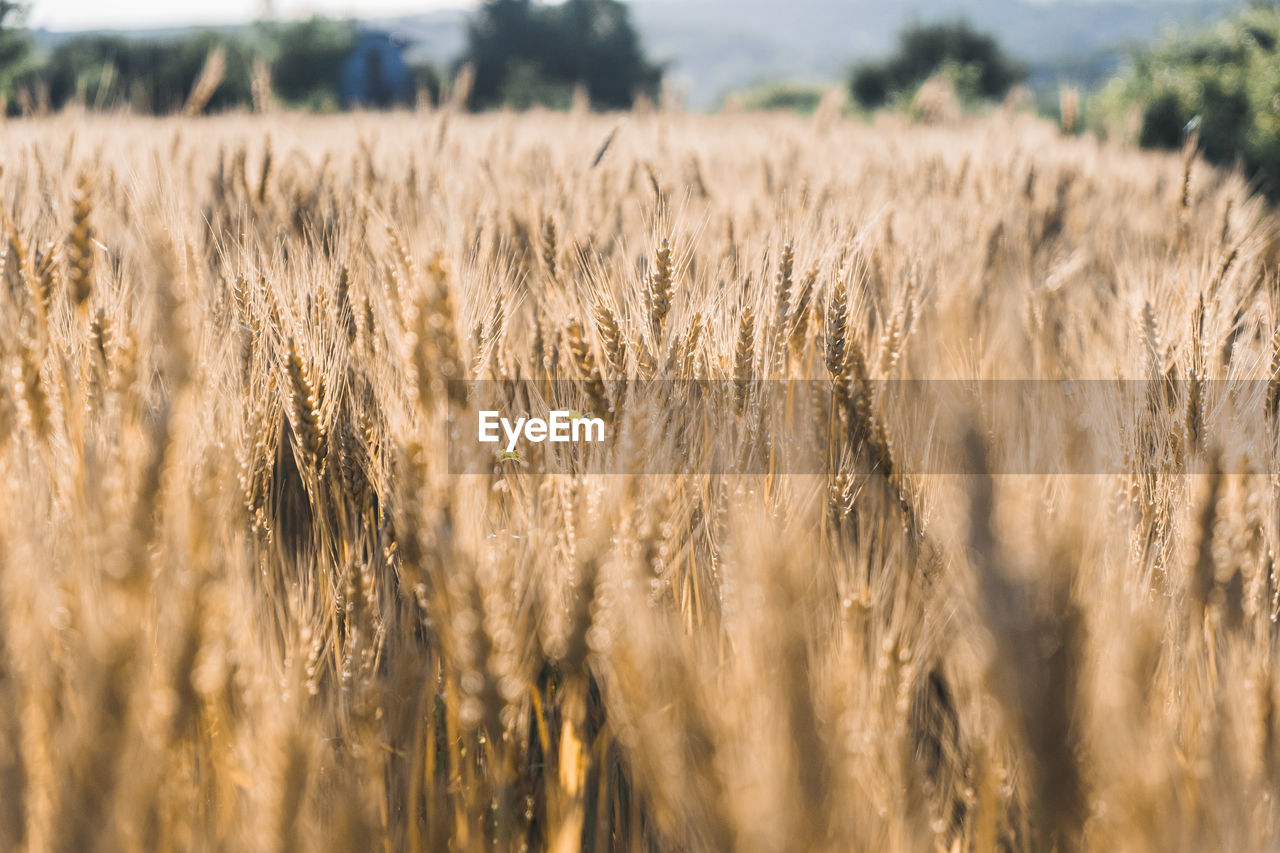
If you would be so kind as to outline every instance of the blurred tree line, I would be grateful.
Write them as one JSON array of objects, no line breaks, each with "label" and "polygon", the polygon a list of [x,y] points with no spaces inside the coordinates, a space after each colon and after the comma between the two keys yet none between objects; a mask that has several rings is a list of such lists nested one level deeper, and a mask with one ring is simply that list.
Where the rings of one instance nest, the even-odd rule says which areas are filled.
[{"label": "blurred tree line", "polygon": [[[356,23],[319,18],[289,22],[259,21],[246,28],[196,31],[165,39],[139,39],[110,33],[72,36],[36,61],[27,32],[20,27],[24,7],[13,0],[0,0],[0,94],[11,113],[60,108],[72,102],[103,109],[125,105],[136,111],[164,114],[182,109],[209,55],[218,50],[224,58],[225,72],[204,108],[216,111],[254,102],[255,75],[269,74],[271,94],[289,106],[329,111],[343,106],[341,70],[361,35]],[[467,103],[473,108],[543,105],[566,108],[580,86],[597,108],[630,108],[636,95],[656,96],[663,69],[647,60],[625,5],[615,0],[568,0],[554,6],[522,0],[492,0],[483,4],[469,23],[467,48],[454,70],[468,64],[475,72]],[[409,64],[415,90],[439,99],[441,76],[430,64]]]},{"label": "blurred tree line", "polygon": [[[0,96],[7,100],[9,113],[42,107],[56,110],[75,102],[91,107],[108,108],[125,105],[136,111],[163,114],[181,110],[211,53],[221,50],[226,68],[205,109],[216,111],[253,103],[255,74],[268,73],[271,95],[289,106],[331,111],[341,107],[340,70],[356,45],[359,31],[355,22],[313,18],[289,22],[261,21],[237,30],[200,30],[164,39],[134,38],[109,33],[76,35],[62,42],[36,61],[26,32],[19,27],[22,8],[10,0],[0,0]],[[436,100],[441,82],[437,70],[428,63],[409,63],[414,89]]]},{"label": "blurred tree line", "polygon": [[468,101],[474,109],[505,105],[525,107],[535,104],[568,107],[575,87],[583,86],[593,106],[606,109],[629,109],[638,95],[656,98],[662,77],[662,67],[648,61],[626,6],[617,0],[567,0],[557,5],[536,4],[528,0],[488,0],[468,24],[468,47],[459,64],[469,64],[475,73]]},{"label": "blurred tree line", "polygon": [[1240,164],[1258,189],[1274,201],[1280,201],[1280,6],[1274,3],[1255,3],[1211,30],[1168,39],[1153,47],[1139,51],[1128,67],[1105,85],[1097,97],[1092,121],[1101,131],[1134,139],[1144,147],[1179,148],[1194,131],[1205,158],[1221,165]]},{"label": "blurred tree line", "polygon": [[993,37],[975,30],[965,21],[931,24],[912,23],[899,34],[897,50],[884,61],[863,63],[854,68],[850,81],[851,93],[855,101],[866,109],[875,109],[904,96],[910,96],[929,78],[942,75],[949,79],[961,99],[969,102],[1001,98],[1015,85],[1024,81],[1028,73],[1027,66],[1008,57]]},{"label": "blurred tree line", "polygon": [[[287,22],[261,21],[237,30],[201,30],[168,39],[136,39],[110,34],[77,35],[38,57],[22,24],[24,5],[16,0],[0,0],[0,97],[9,112],[60,108],[70,103],[162,113],[182,109],[208,57],[217,50],[226,69],[205,108],[219,110],[252,103],[266,76],[273,97],[290,106],[330,111],[342,105],[341,68],[362,37],[356,23],[315,18]],[[1205,157],[1218,164],[1240,163],[1257,186],[1274,200],[1280,200],[1280,5],[1258,0],[1212,30],[1171,39],[1135,52],[1129,65],[1086,100],[1088,124],[1102,133],[1120,133],[1148,147],[1179,147],[1194,128]],[[452,71],[469,65],[471,85],[465,96],[471,108],[547,106],[565,108],[581,90],[597,109],[626,109],[639,97],[656,98],[664,69],[649,59],[625,5],[617,0],[565,0],[556,4],[522,0],[486,0],[468,22],[466,48]],[[900,35],[896,51],[882,61],[857,65],[847,83],[854,99],[864,110],[909,103],[924,81],[942,76],[967,104],[1000,98],[1026,78],[1027,67],[1007,55],[993,38],[961,22],[909,25]],[[773,85],[744,99],[747,108],[811,110],[820,96],[813,88]],[[433,67],[423,64],[410,67],[415,90],[440,98],[442,79]]]},{"label": "blurred tree line", "polygon": [[[1127,64],[1088,98],[1087,127],[1104,135],[1116,135],[1144,147],[1178,149],[1193,138],[1207,161],[1224,166],[1239,165],[1253,184],[1273,202],[1280,202],[1280,2],[1256,0],[1211,29],[1168,37],[1156,45],[1134,49]],[[865,109],[908,102],[925,80],[940,76],[948,80],[961,100],[970,104],[1001,97],[1026,78],[1027,68],[1006,55],[994,39],[962,22],[909,26],[901,33],[896,53],[881,62],[856,66],[848,82],[853,99]],[[1064,88],[1062,102],[1071,104],[1070,122],[1060,106],[1057,118],[1074,133],[1083,128],[1076,120],[1079,95],[1073,88]]]}]

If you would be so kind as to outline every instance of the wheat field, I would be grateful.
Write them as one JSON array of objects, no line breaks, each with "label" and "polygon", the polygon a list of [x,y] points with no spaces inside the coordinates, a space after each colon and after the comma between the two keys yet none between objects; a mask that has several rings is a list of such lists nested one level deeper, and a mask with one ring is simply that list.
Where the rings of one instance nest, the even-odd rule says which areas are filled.
[{"label": "wheat field", "polygon": [[[936,124],[752,115],[534,113],[469,116],[445,109],[417,114],[146,119],[82,114],[8,123],[0,134],[3,291],[0,295],[0,785],[0,848],[19,850],[1264,850],[1280,844],[1276,449],[1231,458],[1211,437],[1225,415],[1203,401],[1209,384],[1255,399],[1271,427],[1280,393],[1280,236],[1242,179],[1185,155],[1140,154],[1008,110]],[[1101,470],[1003,470],[1001,437],[1054,431],[1047,418],[923,422],[894,406],[886,380],[1052,380],[1150,379],[1164,384],[1135,431],[1116,429],[1120,460]],[[548,457],[491,458],[477,475],[451,467],[449,414],[473,380],[507,388],[572,379],[591,406],[634,438],[601,448],[607,472]],[[684,398],[628,395],[626,380],[713,380],[728,390],[705,403],[712,429],[664,429]],[[959,437],[965,474],[902,462],[934,432]],[[804,416],[767,400],[762,378],[829,389]],[[790,474],[775,461],[791,447],[815,448],[823,467]],[[743,473],[716,472],[701,464],[724,450],[755,460]]]}]

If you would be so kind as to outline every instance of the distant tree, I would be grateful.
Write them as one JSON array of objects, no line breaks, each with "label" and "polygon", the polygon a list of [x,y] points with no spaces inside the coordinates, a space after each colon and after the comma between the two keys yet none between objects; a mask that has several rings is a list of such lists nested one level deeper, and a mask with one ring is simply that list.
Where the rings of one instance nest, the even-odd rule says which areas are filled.
[{"label": "distant tree", "polygon": [[663,69],[647,60],[638,35],[631,23],[628,8],[617,0],[569,0],[553,7],[522,0],[488,0],[468,24],[468,46],[462,60],[473,67],[475,76],[471,92],[471,104],[475,109],[526,101],[559,105],[577,84],[584,86],[594,107],[613,109],[629,108],[638,94],[656,95]]},{"label": "distant tree", "polygon": [[541,66],[529,61],[513,61],[507,66],[505,79],[500,91],[497,103],[519,110],[540,106],[563,110],[569,109],[573,101],[573,88],[570,84],[552,79],[545,74]]},{"label": "distant tree", "polygon": [[[253,65],[259,59],[269,64],[273,92],[291,106],[334,111],[341,106],[340,73],[357,43],[354,23],[315,18],[282,24],[270,21],[258,22],[251,30],[232,32],[204,29],[165,39],[141,39],[104,33],[75,36],[59,44],[38,64],[21,61],[27,53],[9,50],[10,21],[16,7],[10,0],[0,0],[0,97],[8,80],[27,92],[47,93],[49,106],[57,110],[74,101],[93,107],[127,106],[135,111],[162,114],[181,111],[212,50],[221,50],[225,58],[225,74],[205,107],[212,112],[251,104]],[[374,100],[405,102],[417,91],[425,91],[432,100],[439,99],[439,74],[427,63],[405,68],[405,93]],[[20,112],[20,104],[9,102],[8,111]],[[6,77],[9,68],[18,67],[17,73]]]},{"label": "distant tree", "polygon": [[31,45],[29,35],[22,25],[26,10],[26,5],[10,0],[0,0],[0,97],[7,97],[13,78],[21,72],[31,53]]},{"label": "distant tree", "polygon": [[1135,111],[1139,118],[1137,142],[1146,147],[1179,148],[1194,126],[1201,151],[1210,162],[1229,165],[1239,162],[1256,185],[1274,201],[1280,201],[1280,6],[1258,3],[1209,30],[1170,39],[1135,54],[1132,63],[1105,86],[1098,96],[1093,122],[1106,131],[1125,126]]},{"label": "distant tree", "polygon": [[867,108],[875,108],[881,106],[889,99],[891,86],[887,70],[881,65],[867,63],[859,66],[854,71],[851,81],[851,93],[855,102]]},{"label": "distant tree", "polygon": [[1007,56],[993,37],[975,30],[965,21],[937,24],[912,24],[900,33],[896,52],[881,63],[865,63],[855,68],[850,81],[851,94],[858,103],[867,108],[878,108],[898,94],[912,91],[927,79],[939,73],[949,73],[953,78],[959,95],[966,99],[1000,98],[1027,76],[1027,68]]},{"label": "distant tree", "polygon": [[630,23],[628,7],[616,0],[567,0],[561,8],[565,52],[557,57],[564,60],[564,67],[553,70],[553,75],[570,82],[585,84],[592,103],[605,108],[630,108],[638,91],[655,97],[661,78],[661,68],[650,63],[645,56],[638,33]]},{"label": "distant tree", "polygon": [[144,112],[169,113],[181,110],[210,52],[221,46],[226,52],[226,75],[208,103],[208,109],[215,111],[250,102],[250,53],[244,44],[215,31],[200,31],[187,37],[167,40],[134,39],[113,35],[89,35],[72,38],[55,48],[43,65],[24,74],[20,81],[29,85],[41,81],[48,86],[51,105],[57,109],[79,96],[90,104],[128,103],[133,109]]},{"label": "distant tree", "polygon": [[548,32],[534,32],[535,28],[541,30],[545,20],[534,16],[529,0],[488,0],[467,24],[467,48],[463,59],[473,67],[474,75],[471,92],[472,105],[478,107],[492,106],[501,102],[502,92],[513,63],[540,59],[546,41],[540,41],[539,36],[547,36]]},{"label": "distant tree", "polygon": [[317,16],[284,24],[267,23],[258,25],[271,57],[272,84],[276,94],[290,105],[334,109],[339,101],[339,78],[341,66],[355,46],[356,34],[354,23],[336,21]]},{"label": "distant tree", "polygon": [[226,69],[223,79],[206,106],[207,112],[217,112],[248,104],[252,102],[252,51],[243,39],[212,30],[202,30],[183,38],[161,42],[161,63],[156,88],[161,95],[155,103],[156,112],[166,113],[182,109],[196,79],[200,74],[210,53],[217,48],[225,49]]}]

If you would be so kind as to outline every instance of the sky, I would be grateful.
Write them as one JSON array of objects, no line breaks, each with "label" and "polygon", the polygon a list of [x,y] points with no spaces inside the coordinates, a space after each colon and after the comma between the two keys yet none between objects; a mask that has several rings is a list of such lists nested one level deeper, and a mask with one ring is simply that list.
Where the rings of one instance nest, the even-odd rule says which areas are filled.
[{"label": "sky", "polygon": [[[180,25],[242,23],[263,14],[267,4],[261,0],[130,0],[31,0],[27,22],[29,26],[57,30],[72,30],[98,28],[142,28]],[[283,18],[317,13],[333,16],[356,16],[368,18],[474,5],[470,0],[275,0],[270,4],[275,14]]]}]

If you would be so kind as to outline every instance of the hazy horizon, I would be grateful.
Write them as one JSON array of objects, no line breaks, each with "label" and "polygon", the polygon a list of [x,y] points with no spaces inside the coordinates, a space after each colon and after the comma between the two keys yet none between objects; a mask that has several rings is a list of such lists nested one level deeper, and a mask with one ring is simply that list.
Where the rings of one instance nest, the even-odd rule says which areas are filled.
[{"label": "hazy horizon", "polygon": [[[36,0],[30,4],[27,24],[33,28],[60,31],[103,29],[141,29],[212,25],[233,25],[246,23],[264,15],[289,18],[320,14],[332,17],[371,18],[391,17],[451,9],[466,9],[478,6],[481,0],[229,0],[216,4],[203,4],[199,7],[178,5],[169,0],[128,0],[112,5],[103,4],[100,0]],[[885,5],[898,7],[906,14],[919,4],[919,0],[898,0]],[[1083,4],[1128,3],[1140,5],[1147,0],[1076,0]],[[978,7],[970,0],[960,0],[956,4],[959,10],[976,11]],[[1062,0],[1022,0],[1030,5],[1052,5]],[[1194,4],[1197,0],[1162,0],[1167,5]],[[682,0],[646,0],[650,3],[677,2]]]}]

